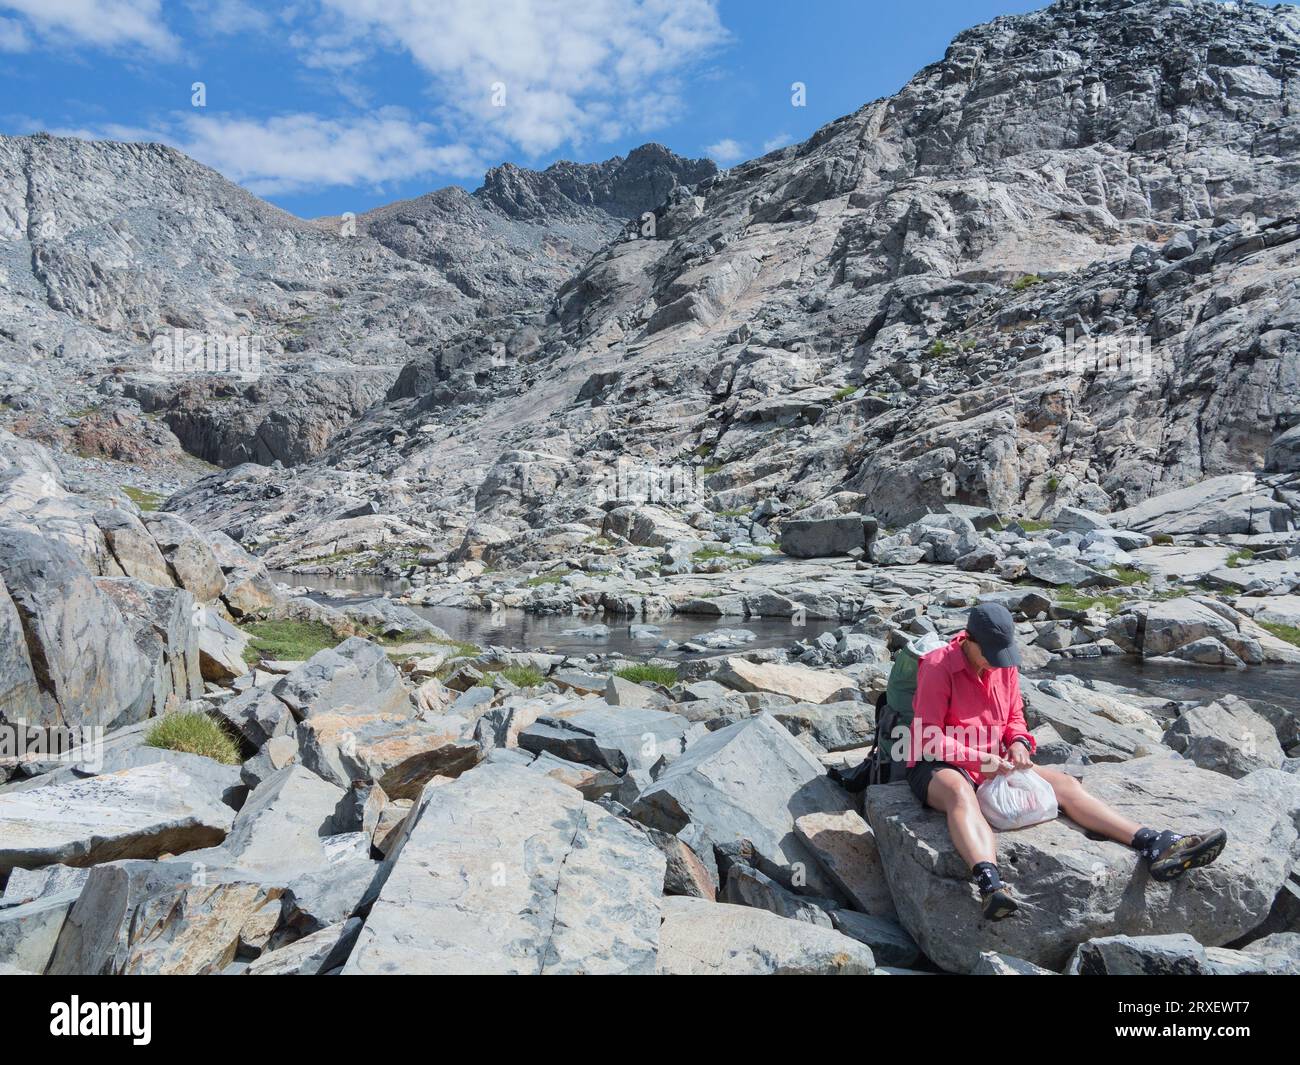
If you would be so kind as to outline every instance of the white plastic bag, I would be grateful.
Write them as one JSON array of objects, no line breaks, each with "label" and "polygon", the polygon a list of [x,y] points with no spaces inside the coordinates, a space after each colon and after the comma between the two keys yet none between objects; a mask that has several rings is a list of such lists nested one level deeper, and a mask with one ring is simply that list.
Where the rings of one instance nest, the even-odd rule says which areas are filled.
[{"label": "white plastic bag", "polygon": [[993,828],[1004,831],[1018,829],[1056,818],[1058,814],[1058,806],[1053,789],[1047,780],[1031,769],[1018,769],[986,779],[977,789],[977,799],[986,819]]}]

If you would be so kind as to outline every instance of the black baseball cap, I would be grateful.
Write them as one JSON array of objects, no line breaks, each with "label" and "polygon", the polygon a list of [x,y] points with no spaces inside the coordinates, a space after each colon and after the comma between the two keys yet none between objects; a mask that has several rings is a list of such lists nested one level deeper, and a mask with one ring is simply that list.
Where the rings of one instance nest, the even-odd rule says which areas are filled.
[{"label": "black baseball cap", "polygon": [[1017,648],[1014,621],[1008,609],[1000,603],[992,602],[978,605],[970,611],[966,627],[967,636],[978,644],[980,651],[993,668],[1020,667],[1021,661]]}]

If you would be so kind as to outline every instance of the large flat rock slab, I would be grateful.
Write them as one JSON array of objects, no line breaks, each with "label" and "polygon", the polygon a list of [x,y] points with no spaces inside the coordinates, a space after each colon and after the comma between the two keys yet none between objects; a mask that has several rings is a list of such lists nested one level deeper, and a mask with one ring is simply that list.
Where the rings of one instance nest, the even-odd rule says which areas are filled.
[{"label": "large flat rock slab", "polygon": [[837,671],[811,668],[797,664],[781,663],[754,663],[738,657],[727,658],[713,679],[741,692],[763,692],[784,695],[801,702],[819,704],[843,697],[840,693],[857,690],[857,683],[852,677]]},{"label": "large flat rock slab", "polygon": [[1226,828],[1229,843],[1217,862],[1168,884],[1154,883],[1135,851],[1119,843],[1091,839],[1067,818],[997,835],[999,868],[1021,904],[1017,916],[994,924],[980,919],[977,894],[967,868],[951,844],[943,815],[922,808],[904,783],[868,788],[866,805],[901,921],[930,959],[951,972],[971,972],[983,951],[995,951],[1060,971],[1077,945],[1091,939],[1118,934],[1140,936],[1185,932],[1209,947],[1237,939],[1264,921],[1295,860],[1300,809],[1300,780],[1276,770],[1263,769],[1239,781],[1169,757],[1146,757],[1122,763],[1090,766],[1081,775],[1089,790],[1137,822],[1187,833],[1216,826]]},{"label": "large flat rock slab", "polygon": [[519,733],[519,747],[535,753],[548,752],[560,758],[606,768],[619,774],[635,769],[648,769],[661,758],[680,754],[684,745],[683,737],[690,723],[678,714],[653,709],[632,707],[598,707],[569,714],[563,713],[543,715]]},{"label": "large flat rock slab", "polygon": [[523,767],[488,763],[475,768],[452,783],[425,789],[422,812],[404,839],[344,972],[350,974],[454,974],[653,973],[656,961],[665,859],[646,835],[586,800],[575,790]]},{"label": "large flat rock slab", "polygon": [[839,975],[872,974],[876,964],[870,947],[833,929],[783,917],[760,909],[682,896],[663,899],[664,922],[661,930],[658,972],[668,975]]},{"label": "large flat rock slab", "polygon": [[78,867],[127,858],[149,858],[215,845],[224,839],[232,824],[234,811],[222,802],[220,790],[209,780],[198,778],[173,763],[159,762],[71,782],[0,794],[0,870],[19,866],[30,868],[57,862]]}]

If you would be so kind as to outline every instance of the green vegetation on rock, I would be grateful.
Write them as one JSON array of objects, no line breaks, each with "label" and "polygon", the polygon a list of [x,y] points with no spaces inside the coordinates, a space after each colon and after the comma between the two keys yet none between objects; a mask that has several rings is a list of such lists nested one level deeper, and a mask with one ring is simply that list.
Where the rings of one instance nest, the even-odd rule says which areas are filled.
[{"label": "green vegetation on rock", "polygon": [[131,486],[124,486],[123,491],[137,506],[143,512],[156,512],[167,498],[161,494]]},{"label": "green vegetation on rock", "polygon": [[1275,636],[1293,645],[1300,646],[1300,627],[1286,624],[1264,621],[1259,621],[1260,626]]},{"label": "green vegetation on rock", "polygon": [[623,679],[637,683],[653,683],[662,685],[666,687],[676,683],[678,678],[678,669],[674,666],[664,666],[644,663],[622,668],[615,671],[615,675]]},{"label": "green vegetation on rock", "polygon": [[238,765],[242,760],[237,744],[221,724],[201,712],[178,711],[163,715],[149,729],[144,740],[146,746],[202,756],[229,765]]},{"label": "green vegetation on rock", "polygon": [[305,660],[320,650],[337,646],[343,640],[328,625],[314,621],[282,620],[253,622],[242,627],[244,632],[251,637],[245,652],[246,662],[255,663],[263,659],[295,661]]}]

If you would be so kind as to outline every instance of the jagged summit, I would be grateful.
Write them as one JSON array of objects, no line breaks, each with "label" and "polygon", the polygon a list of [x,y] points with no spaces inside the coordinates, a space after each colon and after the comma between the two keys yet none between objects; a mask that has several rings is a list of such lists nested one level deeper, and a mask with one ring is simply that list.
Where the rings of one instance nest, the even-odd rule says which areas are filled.
[{"label": "jagged summit", "polygon": [[537,173],[508,163],[489,170],[475,196],[515,218],[542,218],[558,212],[571,205],[596,208],[618,217],[634,217],[659,206],[679,186],[695,184],[717,173],[717,166],[707,159],[685,160],[662,145],[651,143],[635,148],[626,158],[617,156],[599,164],[582,164],[560,161]]}]

